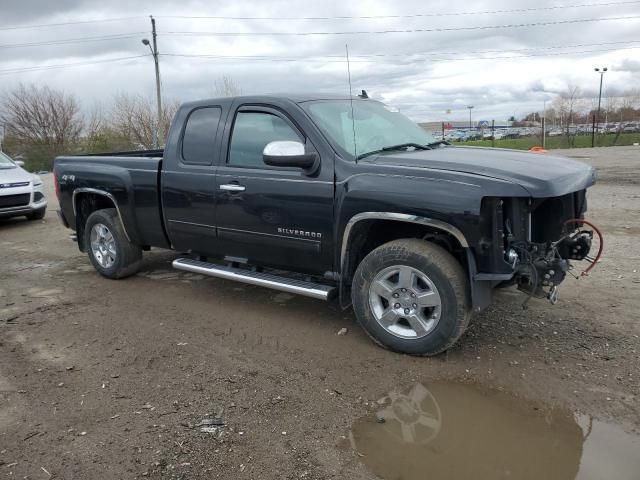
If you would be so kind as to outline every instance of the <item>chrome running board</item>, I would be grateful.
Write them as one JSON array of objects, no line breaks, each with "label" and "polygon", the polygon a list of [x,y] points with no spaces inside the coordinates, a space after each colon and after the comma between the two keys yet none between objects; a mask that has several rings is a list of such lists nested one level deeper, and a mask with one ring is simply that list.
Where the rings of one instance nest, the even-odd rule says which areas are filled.
[{"label": "chrome running board", "polygon": [[180,258],[173,261],[172,265],[176,269],[245,283],[309,297],[322,300],[329,300],[336,291],[335,287],[289,278],[261,272],[256,272],[204,262],[187,258]]}]

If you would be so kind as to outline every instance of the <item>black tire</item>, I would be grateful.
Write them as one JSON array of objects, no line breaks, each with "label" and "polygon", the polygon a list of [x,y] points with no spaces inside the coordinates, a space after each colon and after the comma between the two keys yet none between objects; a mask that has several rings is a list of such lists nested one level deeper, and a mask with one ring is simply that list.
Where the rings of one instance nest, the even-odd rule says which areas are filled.
[{"label": "black tire", "polygon": [[[95,269],[102,275],[108,278],[115,279],[125,278],[134,274],[139,270],[142,258],[142,249],[138,246],[130,243],[126,236],[116,209],[103,209],[93,212],[88,218],[85,226],[84,235],[84,244],[91,262]],[[92,248],[91,241],[91,234],[93,227],[98,224],[103,224],[111,234],[114,240],[115,246],[115,258],[112,264],[104,267],[96,257]]]},{"label": "black tire", "polygon": [[26,215],[27,219],[30,220],[41,220],[45,217],[46,211],[46,207],[41,209],[40,209]]},{"label": "black tire", "polygon": [[[389,242],[375,249],[364,258],[356,270],[352,286],[352,299],[355,312],[358,321],[368,335],[379,345],[394,351],[413,355],[428,356],[435,355],[449,349],[463,334],[471,319],[470,292],[466,272],[457,260],[443,248],[427,241],[416,239],[402,239]],[[377,321],[370,300],[370,286],[379,273],[397,267],[407,266],[428,278],[436,288],[439,298],[439,319],[432,330],[425,329],[428,333],[418,338],[408,338],[399,336],[391,332]],[[407,320],[400,320],[398,326]]]}]

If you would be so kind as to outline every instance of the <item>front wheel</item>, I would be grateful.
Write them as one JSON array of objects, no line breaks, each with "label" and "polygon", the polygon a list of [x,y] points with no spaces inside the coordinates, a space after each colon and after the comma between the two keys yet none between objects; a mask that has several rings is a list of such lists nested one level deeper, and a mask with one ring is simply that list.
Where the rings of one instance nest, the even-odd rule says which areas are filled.
[{"label": "front wheel", "polygon": [[465,271],[457,260],[440,246],[418,239],[403,239],[393,241],[378,247],[366,256],[357,268],[352,287],[352,299],[357,320],[372,339],[382,346],[395,351],[415,355],[435,355],[450,348],[463,333],[468,325],[471,315],[469,287]]},{"label": "front wheel", "polygon": [[87,220],[84,233],[84,243],[90,260],[95,269],[103,276],[114,279],[123,278],[135,274],[139,269],[142,258],[142,249],[128,241],[116,210],[112,209],[102,209],[92,213]]}]

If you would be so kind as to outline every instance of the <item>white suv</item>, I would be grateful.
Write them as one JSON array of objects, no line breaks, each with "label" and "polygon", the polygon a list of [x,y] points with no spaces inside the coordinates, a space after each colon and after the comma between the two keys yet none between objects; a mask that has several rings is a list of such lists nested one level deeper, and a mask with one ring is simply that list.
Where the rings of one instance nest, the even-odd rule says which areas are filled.
[{"label": "white suv", "polygon": [[22,168],[22,162],[15,162],[5,154],[0,151],[0,218],[20,216],[24,215],[31,220],[42,219],[45,215],[47,204],[43,191],[43,187],[42,180],[37,175],[33,175],[29,173]]}]

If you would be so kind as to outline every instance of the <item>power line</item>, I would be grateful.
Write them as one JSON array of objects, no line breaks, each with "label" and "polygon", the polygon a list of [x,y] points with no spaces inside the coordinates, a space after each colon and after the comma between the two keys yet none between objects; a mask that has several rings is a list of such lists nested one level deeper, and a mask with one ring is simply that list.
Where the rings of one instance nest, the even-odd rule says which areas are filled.
[{"label": "power line", "polygon": [[[640,42],[640,40],[635,41],[607,42],[603,43],[583,44],[559,46],[537,47],[518,49],[483,50],[459,52],[421,52],[394,54],[352,54],[351,57],[378,57],[395,56],[418,55],[435,55],[465,53],[489,53],[509,51],[523,51],[545,49],[555,49],[594,46],[623,44]],[[106,41],[133,38],[148,32],[131,32],[127,33],[89,37],[81,37],[65,39],[36,42],[13,44],[0,44],[0,49],[18,48],[38,46],[49,46],[88,42],[99,41]],[[249,55],[252,59],[256,55]],[[340,55],[334,55],[332,56],[343,57]],[[327,58],[333,55],[326,55]]]},{"label": "power line", "polygon": [[437,52],[433,51],[427,52],[398,53],[382,54],[370,54],[350,55],[353,57],[372,57],[405,56],[420,56],[443,55],[474,54],[496,53],[511,52],[522,52],[544,50],[551,50],[600,46],[621,45],[626,45],[640,43],[640,40],[611,42],[584,44],[562,45],[535,47],[512,49],[484,50],[465,50],[467,51]]},{"label": "power line", "polygon": [[[516,28],[538,26],[557,25],[574,23],[593,22],[616,20],[637,19],[640,15],[635,16],[613,17],[539,22],[484,26],[479,26],[421,29],[390,30],[372,31],[349,31],[327,32],[205,32],[179,31],[169,32],[164,35],[183,36],[298,36],[321,35],[347,35],[405,33],[440,32]],[[0,49],[19,48],[42,46],[64,45],[78,43],[127,39],[146,34],[146,31],[134,32],[86,37],[81,37],[33,42],[9,44],[0,44]]]},{"label": "power line", "polygon": [[84,24],[103,23],[108,22],[112,22],[136,19],[147,18],[142,16],[132,16],[128,17],[124,17],[101,19],[65,22],[44,24],[36,24],[26,25],[10,26],[0,27],[0,31],[40,28]]},{"label": "power line", "polygon": [[[229,56],[219,55],[197,54],[164,53],[159,56],[168,57],[201,58],[220,60],[239,60],[262,61],[289,62],[311,62],[334,63],[345,63],[347,60],[341,60],[336,58],[316,56],[301,57],[293,56],[289,57],[269,56]],[[360,60],[359,63],[369,63],[372,61],[366,60]],[[351,63],[356,62],[352,60]]]},{"label": "power line", "polygon": [[131,32],[129,33],[84,37],[80,37],[64,39],[35,42],[12,44],[0,44],[0,49],[17,48],[39,46],[62,45],[68,44],[101,41],[117,40],[130,38],[145,34],[148,32]]},{"label": "power line", "polygon": [[9,69],[0,70],[0,75],[6,75],[11,74],[55,69],[72,67],[104,63],[115,62],[141,58],[149,56],[151,54],[144,54],[142,55],[114,58],[104,59],[100,60],[79,62],[62,64],[45,65],[29,67],[20,67]]},{"label": "power line", "polygon": [[[628,41],[592,43],[565,45],[557,45],[525,48],[490,50],[441,51],[422,51],[416,52],[394,53],[364,54],[350,54],[350,58],[406,57],[449,55],[459,55],[495,53],[523,52],[543,50],[549,50],[592,47],[618,45],[628,45],[640,43],[640,40],[630,40]],[[166,56],[203,57],[217,59],[226,59],[224,58],[254,60],[278,58],[284,58],[294,60],[314,58],[344,59],[344,55],[329,54],[325,55],[301,55],[293,56],[289,55],[285,56],[273,55],[223,55],[201,54],[173,54],[167,53]],[[569,54],[572,52],[564,52]],[[618,48],[613,50],[623,49]]]},{"label": "power line", "polygon": [[312,36],[321,35],[325,36],[336,35],[390,34],[399,33],[419,33],[478,30],[501,29],[570,24],[622,20],[639,19],[640,15],[630,16],[580,19],[553,21],[522,23],[497,25],[458,27],[439,27],[423,29],[422,28],[410,29],[400,29],[357,31],[339,31],[329,32],[325,31],[305,32],[209,32],[187,31],[174,31],[168,32],[163,35],[190,36],[219,36],[223,37],[228,36]]},{"label": "power line", "polygon": [[[510,59],[553,56],[574,55],[586,54],[631,49],[640,49],[640,46],[628,47],[606,49],[588,50],[569,52],[561,52],[534,54],[507,56],[481,57],[449,58],[441,58],[429,59],[429,62],[468,61]],[[159,54],[164,57],[174,57],[197,58],[221,60],[229,59],[234,60],[253,60],[279,62],[304,62],[343,63],[347,61],[336,59],[328,62],[320,58],[301,57],[297,58],[263,57],[240,57],[190,54],[166,53],[167,54]],[[0,75],[6,75],[65,68],[137,59],[149,56],[150,54],[115,58],[92,61],[70,63],[17,68],[0,70]],[[375,60],[361,60],[357,63],[375,63]]]},{"label": "power line", "polygon": [[[346,63],[346,59],[340,59],[333,57],[329,60],[321,57],[288,57],[266,56],[223,56],[217,55],[195,54],[165,53],[160,56],[167,57],[200,58],[218,60],[237,60],[283,62],[300,62],[323,63]],[[640,45],[636,46],[602,49],[597,49],[567,52],[559,52],[503,56],[481,57],[436,58],[427,60],[431,62],[467,61],[482,60],[492,60],[556,56],[565,56],[634,49],[640,49]],[[376,60],[351,60],[351,63],[376,63]]]},{"label": "power line", "polygon": [[557,52],[549,53],[531,54],[521,55],[505,56],[483,57],[467,57],[434,59],[434,61],[438,61],[442,62],[449,61],[462,61],[485,60],[515,59],[520,58],[542,57],[555,56],[566,56],[605,52],[624,50],[640,49],[640,46],[633,46],[631,47],[626,47],[603,49],[587,50],[568,52]]},{"label": "power line", "polygon": [[[195,19],[249,20],[283,20],[287,21],[298,20],[339,20],[362,19],[391,19],[460,16],[495,14],[522,13],[544,11],[550,11],[564,9],[630,5],[640,3],[640,0],[599,3],[589,3],[513,9],[455,12],[443,12],[408,14],[386,15],[354,15],[292,17],[276,16],[257,17],[251,16],[224,16],[172,15],[156,16],[156,18]],[[39,24],[16,25],[0,27],[0,31],[56,27],[63,26],[114,22],[147,18],[145,15],[86,20]]]},{"label": "power line", "polygon": [[563,5],[514,9],[493,10],[458,12],[447,12],[391,15],[359,15],[353,16],[349,15],[339,16],[314,16],[302,17],[264,16],[260,17],[250,16],[207,16],[173,15],[159,16],[156,18],[193,19],[245,20],[284,20],[288,21],[297,20],[340,20],[363,19],[392,19],[453,16],[462,16],[492,14],[521,13],[589,7],[618,6],[636,4],[640,3],[640,0],[634,0],[632,1],[627,1],[600,3],[588,3],[568,5]]}]

